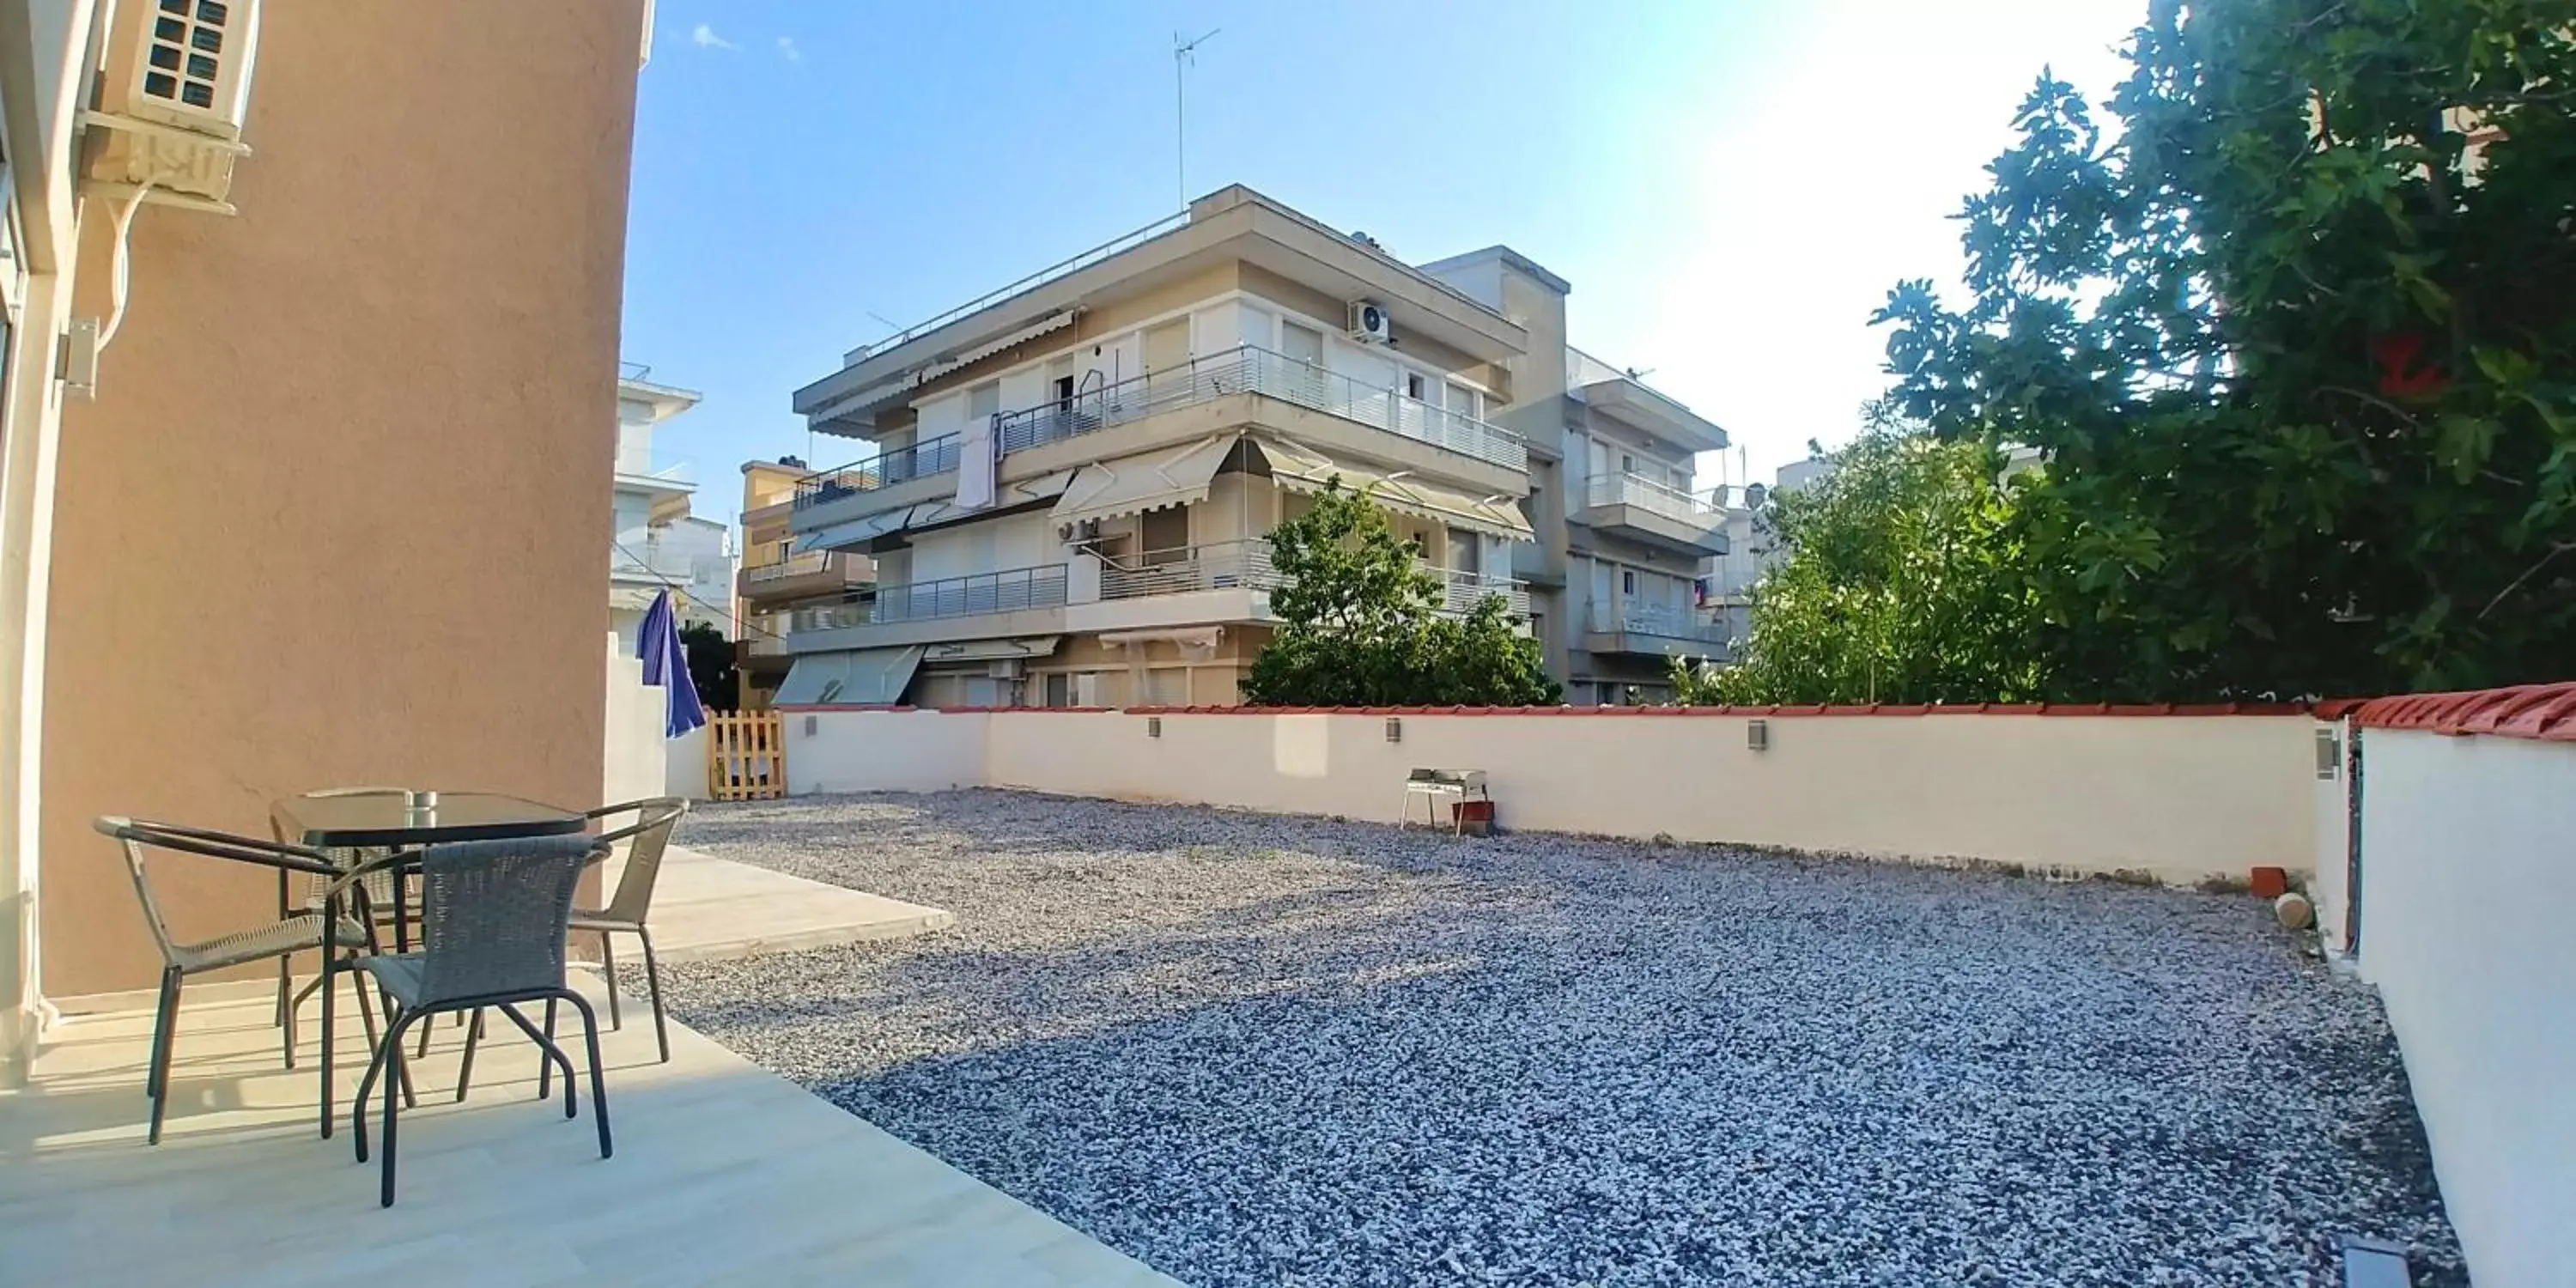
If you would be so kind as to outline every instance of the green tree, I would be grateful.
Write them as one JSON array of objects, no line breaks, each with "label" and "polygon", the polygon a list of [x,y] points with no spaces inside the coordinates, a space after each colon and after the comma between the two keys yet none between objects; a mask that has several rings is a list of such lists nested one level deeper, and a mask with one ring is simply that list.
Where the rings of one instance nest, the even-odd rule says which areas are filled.
[{"label": "green tree", "polygon": [[1272,563],[1283,583],[1271,592],[1272,611],[1282,622],[1244,680],[1243,695],[1250,704],[1287,706],[1526,705],[1556,702],[1559,689],[1543,675],[1537,642],[1516,635],[1503,598],[1489,595],[1462,621],[1440,618],[1441,584],[1417,565],[1414,548],[1397,539],[1380,510],[1360,494],[1343,490],[1337,477],[1315,499],[1309,512],[1281,523],[1271,534]]},{"label": "green tree", "polygon": [[2004,458],[1977,443],[1947,443],[1891,426],[1881,408],[1862,437],[1832,455],[1834,470],[1801,489],[1775,493],[1756,522],[1757,538],[1785,556],[1752,591],[1751,632],[1735,665],[1721,669],[1677,660],[1672,668],[1676,700],[1685,703],[1945,703],[2030,700],[2043,693],[2047,672],[2036,635],[2037,606],[2025,550],[2013,533],[2016,490],[1998,479]]},{"label": "green tree", "polygon": [[2290,696],[2493,684],[2564,676],[2576,647],[2576,149],[2576,6],[2552,0],[2154,0],[2126,52],[2131,75],[2109,100],[2110,127],[2072,87],[2043,75],[2016,118],[2020,137],[1963,212],[1971,299],[1954,311],[1922,280],[1899,285],[1880,314],[1904,410],[1952,439],[2045,448],[2047,477],[2022,491],[2011,531],[2030,547],[2057,697],[2148,699]]},{"label": "green tree", "polygon": [[739,706],[738,677],[734,647],[717,627],[703,621],[684,624],[680,634],[692,683],[703,706],[721,711],[737,710]]}]

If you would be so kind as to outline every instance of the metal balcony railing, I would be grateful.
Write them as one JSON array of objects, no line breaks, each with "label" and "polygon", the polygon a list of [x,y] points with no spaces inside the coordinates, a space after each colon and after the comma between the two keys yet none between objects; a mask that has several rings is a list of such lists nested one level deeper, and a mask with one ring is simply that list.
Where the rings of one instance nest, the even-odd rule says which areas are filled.
[{"label": "metal balcony railing", "polygon": [[[1236,588],[1274,589],[1285,583],[1272,564],[1270,544],[1265,540],[1249,539],[1146,552],[1130,563],[1103,567],[1101,597],[1113,600]],[[1439,612],[1464,616],[1488,594],[1503,594],[1513,615],[1527,616],[1530,599],[1525,585],[1515,580],[1419,563],[1419,567],[1439,582]]]},{"label": "metal balcony railing", "polygon": [[1066,601],[1067,568],[1060,563],[1012,570],[878,588],[874,604],[873,622],[882,623],[939,619],[1060,606]]},{"label": "metal balcony railing", "polygon": [[633,578],[650,578],[687,582],[695,578],[694,558],[678,552],[666,550],[654,541],[638,546],[612,545],[610,556],[613,574]]},{"label": "metal balcony railing", "polygon": [[1626,505],[1697,526],[1714,527],[1723,521],[1724,513],[1711,499],[1636,475],[1623,473],[1590,478],[1588,503],[1592,506]]},{"label": "metal balcony railing", "polygon": [[784,636],[794,629],[792,610],[750,615],[744,619],[743,641],[749,654],[755,656],[778,656],[786,653]]},{"label": "metal balcony railing", "polygon": [[1102,569],[1101,598],[1114,600],[1235,588],[1272,589],[1281,583],[1271,564],[1271,550],[1267,540],[1239,540],[1142,553],[1131,565],[1108,564]]},{"label": "metal balcony railing", "polygon": [[1590,629],[1597,633],[1629,633],[1722,646],[1729,642],[1729,631],[1721,623],[1702,623],[1686,611],[1656,606],[1630,605],[1607,607],[1596,604],[1590,610]]},{"label": "metal balcony railing", "polygon": [[1022,450],[1136,420],[1170,409],[1246,392],[1278,398],[1515,470],[1527,470],[1527,448],[1519,436],[1463,413],[1433,406],[1390,390],[1364,386],[1338,373],[1255,346],[1247,345],[1189,361],[1184,365],[1006,413],[997,418],[997,439],[1003,452]]},{"label": "metal balcony railing", "polygon": [[881,451],[877,456],[854,464],[806,476],[798,481],[794,502],[797,510],[904,482],[957,470],[962,436],[952,432],[908,446]]},{"label": "metal balcony railing", "polygon": [[1186,225],[1190,217],[1186,210],[1171,214],[1051,265],[887,337],[852,349],[845,358],[853,365],[874,354],[885,353],[941,327],[1084,268]]}]

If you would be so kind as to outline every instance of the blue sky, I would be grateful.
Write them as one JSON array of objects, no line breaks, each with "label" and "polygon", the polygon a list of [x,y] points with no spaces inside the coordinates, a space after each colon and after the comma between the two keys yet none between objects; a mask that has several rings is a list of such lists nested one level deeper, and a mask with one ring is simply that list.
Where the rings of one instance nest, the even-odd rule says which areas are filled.
[{"label": "blue sky", "polygon": [[[1568,278],[1574,343],[1646,377],[1727,428],[1743,452],[1701,457],[1701,482],[1763,480],[1815,439],[1848,437],[1858,404],[1882,388],[1880,334],[1865,319],[1900,276],[1956,280],[1960,262],[1952,213],[2008,138],[2010,113],[2043,64],[2090,88],[2116,77],[2114,50],[2145,0],[1592,0],[1390,0],[1252,4],[1218,0],[976,0],[902,5],[814,0],[659,0],[652,60],[641,76],[628,249],[623,354],[706,399],[656,440],[661,463],[690,462],[702,484],[699,514],[732,516],[741,460],[808,449],[789,392],[836,369],[841,353],[1176,209],[1172,35],[1219,29],[1190,72],[1187,192],[1243,182],[1339,228],[1364,230],[1413,263],[1501,241]],[[823,438],[818,466],[865,454],[865,443]]]}]

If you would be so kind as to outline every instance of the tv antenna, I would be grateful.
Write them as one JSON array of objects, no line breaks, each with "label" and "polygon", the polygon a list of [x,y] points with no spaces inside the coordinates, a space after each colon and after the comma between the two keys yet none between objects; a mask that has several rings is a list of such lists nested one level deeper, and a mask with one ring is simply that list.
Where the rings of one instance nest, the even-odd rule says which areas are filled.
[{"label": "tv antenna", "polygon": [[1195,64],[1194,50],[1220,33],[1221,28],[1211,30],[1193,39],[1185,40],[1178,31],[1173,34],[1174,45],[1176,100],[1176,186],[1180,203],[1185,209],[1189,200],[1186,177],[1185,102],[1186,69]]}]

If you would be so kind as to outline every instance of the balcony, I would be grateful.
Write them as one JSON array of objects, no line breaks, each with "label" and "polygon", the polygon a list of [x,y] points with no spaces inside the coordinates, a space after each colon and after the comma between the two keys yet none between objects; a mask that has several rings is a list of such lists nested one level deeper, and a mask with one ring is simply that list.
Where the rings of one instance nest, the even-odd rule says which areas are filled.
[{"label": "balcony", "polygon": [[754,556],[765,561],[745,564],[737,578],[737,593],[748,602],[760,603],[837,593],[868,584],[873,578],[872,562],[864,555],[835,551],[812,551],[785,555],[775,546]]},{"label": "balcony", "polygon": [[[1115,630],[1213,623],[1274,621],[1267,594],[1286,582],[1273,566],[1267,540],[1249,539],[1146,552],[1133,560],[1102,567],[1098,602],[1072,605],[1065,622],[1068,630]],[[1436,567],[1426,562],[1416,565],[1437,583],[1435,612],[1463,617],[1488,595],[1502,594],[1511,613],[1525,619],[1530,609],[1527,587],[1510,579]]]},{"label": "balcony", "polygon": [[1585,507],[1576,518],[1586,525],[1691,557],[1726,554],[1725,511],[1710,499],[1632,474],[1593,476],[1588,482]]},{"label": "balcony", "polygon": [[1637,604],[1606,606],[1595,604],[1591,609],[1584,649],[1595,654],[1620,654],[1724,660],[1731,634],[1723,624],[1701,622],[1685,610]]},{"label": "balcony", "polygon": [[[1527,447],[1516,435],[1461,412],[1440,408],[1255,346],[1241,346],[1162,371],[995,415],[991,435],[1001,458],[997,476],[1005,486],[1078,465],[1199,439],[1230,429],[1269,429],[1319,450],[1400,470],[1459,480],[1474,494],[1522,495],[1527,489]],[[888,514],[900,508],[948,499],[963,446],[961,434],[947,434],[809,477],[797,484],[795,530],[813,532]],[[883,532],[864,524],[863,539]]]},{"label": "balcony", "polygon": [[1281,399],[1519,472],[1527,471],[1527,449],[1518,436],[1475,418],[1382,389],[1371,388],[1328,370],[1253,345],[1193,360],[1181,368],[1150,374],[998,417],[997,436],[1005,454],[1123,424],[1178,407],[1193,405],[1236,394],[1251,393]]},{"label": "balcony", "polygon": [[793,610],[787,648],[792,653],[897,646],[955,639],[1037,634],[1060,630],[1067,593],[1067,567],[1061,563],[877,588],[872,600]]}]

